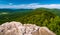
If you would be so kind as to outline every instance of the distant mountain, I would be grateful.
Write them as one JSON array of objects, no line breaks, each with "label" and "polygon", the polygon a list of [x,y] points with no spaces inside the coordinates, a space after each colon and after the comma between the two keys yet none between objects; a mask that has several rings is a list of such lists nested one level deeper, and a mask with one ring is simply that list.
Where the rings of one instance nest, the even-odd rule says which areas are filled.
[{"label": "distant mountain", "polygon": [[33,10],[31,9],[0,9],[0,12],[23,12]]},{"label": "distant mountain", "polygon": [[60,16],[60,9],[55,9],[43,8],[38,8],[38,10],[45,10],[49,12],[51,12],[56,15],[59,16]]},{"label": "distant mountain", "polygon": [[[0,12],[10,12],[8,13],[17,12],[29,12],[35,9],[0,9]],[[42,8],[38,8],[38,10],[45,10],[51,12],[56,15],[60,16],[60,9],[54,9]]]}]

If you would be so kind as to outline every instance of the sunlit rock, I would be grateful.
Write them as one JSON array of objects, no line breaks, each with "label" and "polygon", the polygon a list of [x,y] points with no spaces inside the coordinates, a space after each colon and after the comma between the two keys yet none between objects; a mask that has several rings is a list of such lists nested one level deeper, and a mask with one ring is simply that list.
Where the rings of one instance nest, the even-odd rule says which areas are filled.
[{"label": "sunlit rock", "polygon": [[40,27],[33,24],[23,24],[19,22],[13,22],[15,21],[11,22],[7,22],[1,25],[0,26],[0,35],[54,35],[56,34],[51,31],[46,27]]}]

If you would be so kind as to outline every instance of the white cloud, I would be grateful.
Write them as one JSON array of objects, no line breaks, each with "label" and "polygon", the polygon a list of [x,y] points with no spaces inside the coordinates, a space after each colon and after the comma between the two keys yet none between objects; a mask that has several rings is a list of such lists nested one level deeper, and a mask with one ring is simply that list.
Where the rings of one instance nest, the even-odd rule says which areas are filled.
[{"label": "white cloud", "polygon": [[0,5],[0,8],[19,8],[17,9],[22,8],[27,9],[25,8],[29,9],[33,9],[42,7],[47,8],[56,8],[60,9],[60,4],[46,4],[42,5],[37,3],[27,4],[26,4],[14,5],[11,3],[8,4],[10,5]]}]

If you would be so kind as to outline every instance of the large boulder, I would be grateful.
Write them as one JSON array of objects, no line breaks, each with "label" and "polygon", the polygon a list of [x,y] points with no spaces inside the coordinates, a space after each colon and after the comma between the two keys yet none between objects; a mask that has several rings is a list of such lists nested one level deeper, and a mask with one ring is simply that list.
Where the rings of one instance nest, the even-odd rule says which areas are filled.
[{"label": "large boulder", "polygon": [[15,21],[11,22],[7,22],[1,25],[0,26],[0,35],[57,35],[51,31],[46,27],[40,27],[33,24],[23,24],[19,22],[13,22]]}]

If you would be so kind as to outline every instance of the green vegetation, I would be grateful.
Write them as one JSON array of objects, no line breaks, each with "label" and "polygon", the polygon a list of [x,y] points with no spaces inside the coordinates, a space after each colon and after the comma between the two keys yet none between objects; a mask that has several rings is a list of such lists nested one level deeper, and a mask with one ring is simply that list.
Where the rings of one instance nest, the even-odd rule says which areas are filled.
[{"label": "green vegetation", "polygon": [[[18,21],[24,24],[24,23],[28,23],[35,24],[39,26],[46,26],[47,27],[58,35],[60,35],[60,14],[59,16],[60,12],[60,9],[51,9],[43,8],[40,8],[36,9],[20,9],[14,10],[8,9],[10,10],[4,9],[5,10],[1,9],[0,12],[1,10],[0,15],[0,24],[7,22],[14,21]],[[2,15],[2,13],[3,13],[3,14]]]}]

